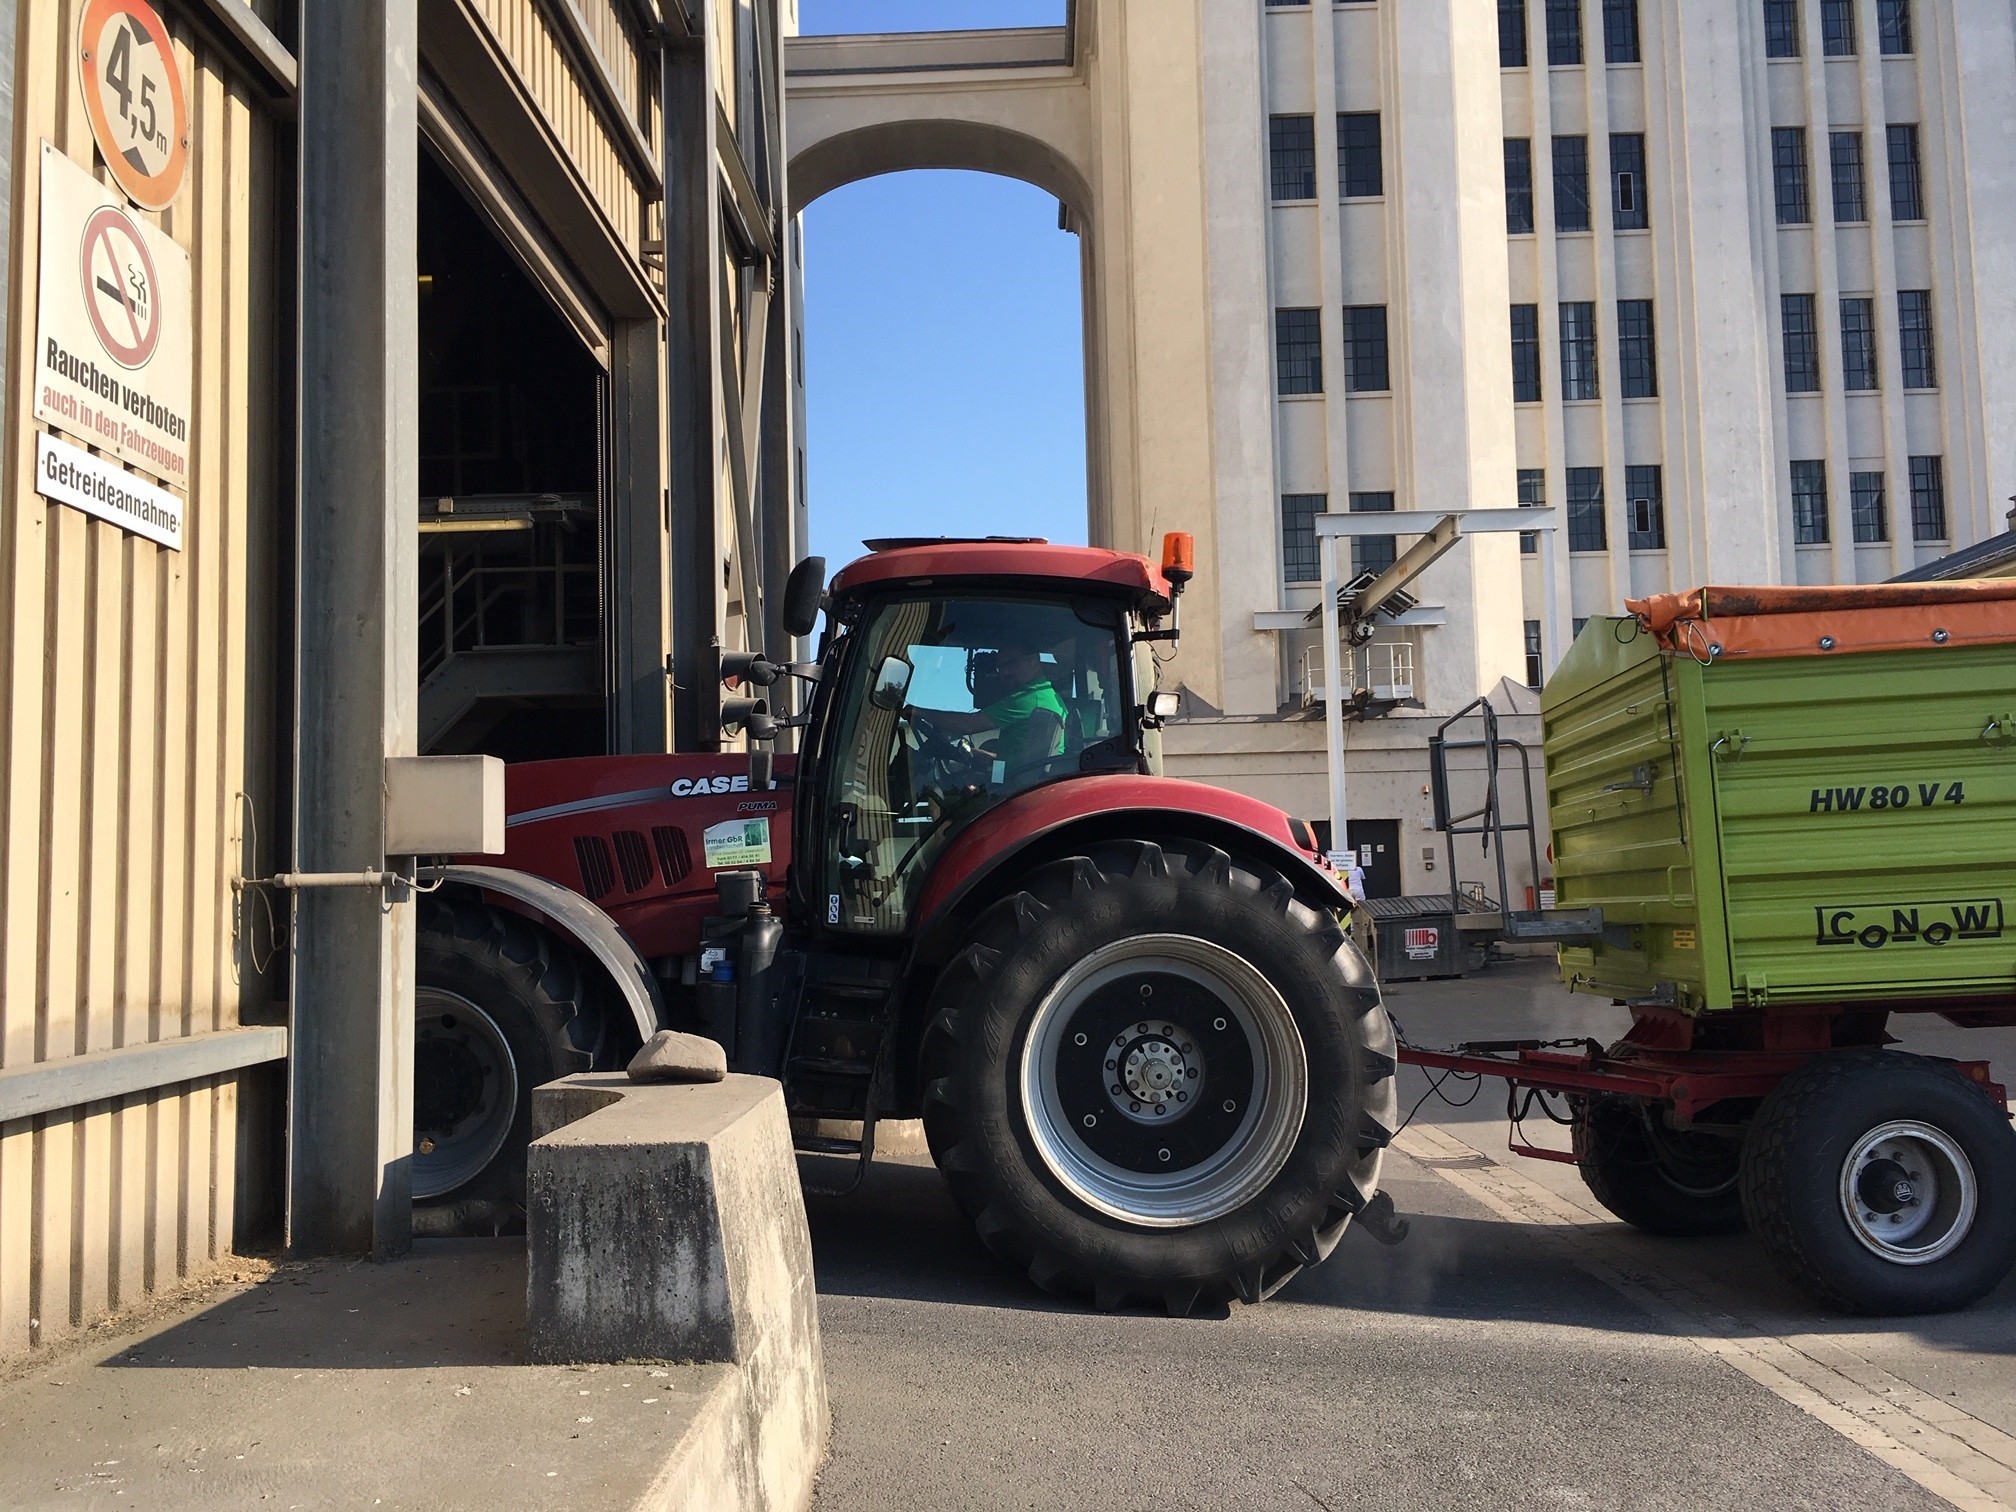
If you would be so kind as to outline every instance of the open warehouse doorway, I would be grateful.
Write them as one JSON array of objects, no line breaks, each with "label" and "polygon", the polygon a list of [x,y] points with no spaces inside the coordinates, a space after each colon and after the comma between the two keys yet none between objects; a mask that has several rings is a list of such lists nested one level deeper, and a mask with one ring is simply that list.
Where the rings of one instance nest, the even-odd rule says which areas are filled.
[{"label": "open warehouse doorway", "polygon": [[425,753],[486,753],[511,761],[603,754],[609,746],[606,653],[607,374],[445,169],[426,151],[421,152],[417,238],[420,288],[419,743]]}]

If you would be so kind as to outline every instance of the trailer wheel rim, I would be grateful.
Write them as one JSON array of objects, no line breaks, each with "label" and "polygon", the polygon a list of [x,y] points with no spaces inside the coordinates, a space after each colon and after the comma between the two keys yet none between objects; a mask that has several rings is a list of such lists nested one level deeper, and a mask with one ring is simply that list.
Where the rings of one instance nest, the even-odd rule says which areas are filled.
[{"label": "trailer wheel rim", "polygon": [[518,1071],[508,1041],[490,1014],[470,999],[439,987],[421,987],[416,994],[414,1151],[411,1164],[412,1196],[421,1200],[437,1198],[468,1184],[488,1168],[509,1139],[518,1104]]},{"label": "trailer wheel rim", "polygon": [[1219,946],[1190,936],[1145,934],[1091,952],[1062,976],[1038,1005],[1025,1038],[1021,1066],[1022,1111],[1031,1140],[1046,1168],[1074,1197],[1100,1213],[1141,1227],[1172,1228],[1204,1223],[1236,1211],[1262,1191],[1284,1166],[1300,1133],[1309,1100],[1307,1054],[1292,1014],[1277,990],[1245,959]]},{"label": "trailer wheel rim", "polygon": [[1957,1142],[1939,1128],[1916,1120],[1897,1120],[1867,1131],[1850,1149],[1840,1172],[1839,1201],[1849,1228],[1861,1244],[1888,1263],[1923,1266],[1949,1255],[1965,1241],[1975,1221],[1979,1193],[1972,1164]]}]

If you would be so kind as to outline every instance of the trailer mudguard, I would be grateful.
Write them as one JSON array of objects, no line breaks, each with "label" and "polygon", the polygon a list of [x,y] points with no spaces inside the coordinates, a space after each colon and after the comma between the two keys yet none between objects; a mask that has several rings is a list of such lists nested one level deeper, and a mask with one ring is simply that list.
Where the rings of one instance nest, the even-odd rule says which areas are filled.
[{"label": "trailer mudguard", "polygon": [[622,996],[642,1039],[646,1041],[668,1022],[658,984],[641,954],[610,916],[582,895],[542,877],[513,869],[467,864],[420,867],[416,873],[420,880],[463,884],[507,898],[541,919],[567,940],[589,953],[606,971]]},{"label": "trailer mudguard", "polygon": [[1159,835],[1201,840],[1263,860],[1285,874],[1300,896],[1316,907],[1349,909],[1352,901],[1338,879],[1299,841],[1288,815],[1270,805],[1240,793],[1180,779],[1132,774],[1086,775],[1032,789],[993,807],[955,838],[934,870],[917,907],[920,960],[935,955],[936,936],[965,916],[967,904],[987,891],[990,881],[1020,861],[1039,863],[1077,844],[1112,838],[1143,838]]}]

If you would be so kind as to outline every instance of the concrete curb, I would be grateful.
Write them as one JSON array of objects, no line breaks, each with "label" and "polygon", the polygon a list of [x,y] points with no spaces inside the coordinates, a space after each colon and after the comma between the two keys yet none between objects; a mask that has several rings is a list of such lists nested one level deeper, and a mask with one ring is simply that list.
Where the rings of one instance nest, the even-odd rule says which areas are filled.
[{"label": "concrete curb", "polygon": [[636,1083],[619,1073],[590,1073],[536,1089],[528,1173],[528,1358],[550,1364],[652,1358],[732,1366],[717,1398],[698,1414],[639,1507],[793,1512],[809,1503],[829,1423],[808,1232],[781,1090],[775,1081],[738,1075],[714,1084]]}]

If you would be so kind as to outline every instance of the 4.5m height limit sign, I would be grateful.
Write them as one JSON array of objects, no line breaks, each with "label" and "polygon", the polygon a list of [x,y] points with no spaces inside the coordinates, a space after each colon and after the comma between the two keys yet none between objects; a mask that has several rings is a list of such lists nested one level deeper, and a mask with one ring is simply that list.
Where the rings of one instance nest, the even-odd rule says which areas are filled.
[{"label": "4.5m height limit sign", "polygon": [[137,467],[172,487],[186,490],[188,484],[193,331],[189,254],[51,144],[42,143],[41,220],[35,416]]}]

